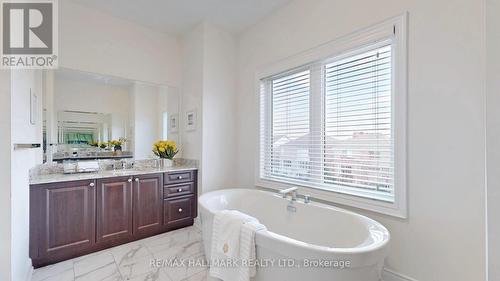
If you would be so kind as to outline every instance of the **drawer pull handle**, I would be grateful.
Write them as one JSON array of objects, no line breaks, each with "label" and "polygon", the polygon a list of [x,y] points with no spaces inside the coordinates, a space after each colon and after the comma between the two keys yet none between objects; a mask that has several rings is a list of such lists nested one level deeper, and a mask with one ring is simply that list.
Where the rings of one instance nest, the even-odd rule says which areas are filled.
[{"label": "drawer pull handle", "polygon": [[129,179],[128,180],[129,183],[133,181],[132,180],[131,178]]},{"label": "drawer pull handle", "polygon": [[182,213],[183,209],[181,208],[178,209],[179,213]]},{"label": "drawer pull handle", "polygon": [[181,188],[180,188],[176,191],[181,192],[184,190]]},{"label": "drawer pull handle", "polygon": [[182,176],[178,176],[179,181],[180,180],[184,178]]},{"label": "drawer pull handle", "polygon": [[93,182],[89,184],[90,187],[94,187],[95,186],[95,182],[94,184]]}]

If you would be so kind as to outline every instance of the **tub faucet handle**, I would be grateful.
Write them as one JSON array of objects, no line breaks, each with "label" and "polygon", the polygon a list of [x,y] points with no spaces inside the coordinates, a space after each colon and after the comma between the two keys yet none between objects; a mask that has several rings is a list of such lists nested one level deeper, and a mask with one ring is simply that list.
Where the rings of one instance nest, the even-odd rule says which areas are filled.
[{"label": "tub faucet handle", "polygon": [[310,197],[310,195],[305,195],[304,198],[304,202],[305,204],[309,204],[311,202]]},{"label": "tub faucet handle", "polygon": [[296,202],[297,194],[298,187],[292,187],[287,189],[282,190],[279,192],[282,196],[283,198],[287,198],[287,195],[290,194],[292,195],[292,200]]}]

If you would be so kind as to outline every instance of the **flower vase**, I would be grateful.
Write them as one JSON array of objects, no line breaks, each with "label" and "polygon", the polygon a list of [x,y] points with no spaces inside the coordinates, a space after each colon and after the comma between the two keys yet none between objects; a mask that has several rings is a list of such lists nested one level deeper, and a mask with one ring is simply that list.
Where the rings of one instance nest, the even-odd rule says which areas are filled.
[{"label": "flower vase", "polygon": [[165,168],[172,167],[173,165],[173,160],[169,159],[161,158],[160,161],[160,166],[161,168]]},{"label": "flower vase", "polygon": [[114,152],[113,150],[113,155],[118,156],[122,155],[122,147],[120,146],[114,146],[113,148]]}]

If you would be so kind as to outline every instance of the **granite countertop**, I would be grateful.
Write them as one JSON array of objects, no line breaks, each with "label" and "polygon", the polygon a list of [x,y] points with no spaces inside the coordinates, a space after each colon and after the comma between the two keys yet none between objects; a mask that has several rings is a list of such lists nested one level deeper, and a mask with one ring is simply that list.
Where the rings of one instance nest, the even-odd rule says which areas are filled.
[{"label": "granite countertop", "polygon": [[181,165],[175,165],[171,167],[160,168],[144,167],[130,169],[120,170],[108,170],[91,173],[82,173],[72,174],[56,173],[35,175],[30,178],[30,185],[53,183],[62,182],[82,180],[88,180],[106,178],[130,176],[162,173],[169,172],[192,170],[197,169],[197,165],[191,164],[183,164]]}]

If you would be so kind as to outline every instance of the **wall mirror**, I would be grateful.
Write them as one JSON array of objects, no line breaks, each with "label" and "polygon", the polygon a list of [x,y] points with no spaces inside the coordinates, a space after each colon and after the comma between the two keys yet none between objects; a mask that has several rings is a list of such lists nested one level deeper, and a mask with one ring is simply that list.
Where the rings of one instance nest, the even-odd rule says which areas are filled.
[{"label": "wall mirror", "polygon": [[180,135],[178,129],[180,103],[179,92],[177,88],[166,85],[159,85],[112,76],[69,69],[61,68],[45,74],[45,88],[43,100],[43,111],[44,161],[50,161],[61,162],[65,160],[124,158],[147,159],[153,157],[151,149],[153,143],[159,140],[173,140],[180,144]]}]

